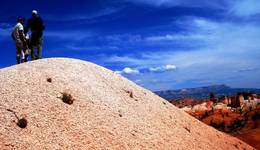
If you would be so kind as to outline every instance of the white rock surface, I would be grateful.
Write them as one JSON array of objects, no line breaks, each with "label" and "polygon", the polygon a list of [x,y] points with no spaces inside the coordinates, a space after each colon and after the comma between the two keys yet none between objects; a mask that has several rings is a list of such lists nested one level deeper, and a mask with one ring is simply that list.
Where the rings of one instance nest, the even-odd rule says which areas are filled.
[{"label": "white rock surface", "polygon": [[[131,149],[186,149],[184,150],[199,149],[225,150],[230,149],[254,149],[241,141],[218,131],[202,123],[178,109],[171,104],[149,91],[138,86],[132,82],[109,70],[91,63],[73,59],[57,58],[45,59],[14,66],[0,70],[0,149],[30,149],[34,150],[43,149]],[[71,106],[63,102],[60,97],[62,92],[68,92],[75,100]],[[9,109],[15,112],[19,118],[26,118],[28,122],[26,128],[22,129],[16,125],[17,119],[14,114]],[[53,82],[47,82],[47,78],[51,78]],[[129,97],[131,92],[133,93],[133,98]]]}]

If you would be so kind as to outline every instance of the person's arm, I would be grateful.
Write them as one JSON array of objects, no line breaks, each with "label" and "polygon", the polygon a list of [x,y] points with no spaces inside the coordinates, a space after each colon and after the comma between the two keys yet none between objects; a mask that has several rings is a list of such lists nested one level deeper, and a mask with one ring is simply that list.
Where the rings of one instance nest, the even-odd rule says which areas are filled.
[{"label": "person's arm", "polygon": [[22,42],[26,42],[26,39],[24,33],[24,29],[22,25],[21,24],[18,28],[19,36]]},{"label": "person's arm", "polygon": [[19,36],[22,42],[26,42],[26,40],[23,30],[19,30]]}]

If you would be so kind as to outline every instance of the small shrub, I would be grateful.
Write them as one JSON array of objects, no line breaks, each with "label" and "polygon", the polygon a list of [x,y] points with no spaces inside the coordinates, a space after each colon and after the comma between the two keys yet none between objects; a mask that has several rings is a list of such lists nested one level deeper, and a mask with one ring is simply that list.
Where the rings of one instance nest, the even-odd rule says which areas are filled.
[{"label": "small shrub", "polygon": [[133,95],[133,91],[132,93],[131,91],[129,96],[132,98],[135,97]]},{"label": "small shrub", "polygon": [[128,90],[123,90],[127,93],[128,93],[131,98],[134,98],[133,92]]},{"label": "small shrub", "polygon": [[60,94],[62,94],[61,100],[62,99],[63,102],[70,105],[73,104],[74,100],[74,98],[70,95],[72,94],[69,94],[65,92]]},{"label": "small shrub", "polygon": [[51,83],[52,82],[52,78],[47,78],[47,82]]},{"label": "small shrub", "polygon": [[18,119],[17,125],[21,128],[26,128],[27,124],[27,120],[24,118],[20,118],[22,119]]},{"label": "small shrub", "polygon": [[184,129],[189,132],[191,132],[189,128],[185,126]]}]

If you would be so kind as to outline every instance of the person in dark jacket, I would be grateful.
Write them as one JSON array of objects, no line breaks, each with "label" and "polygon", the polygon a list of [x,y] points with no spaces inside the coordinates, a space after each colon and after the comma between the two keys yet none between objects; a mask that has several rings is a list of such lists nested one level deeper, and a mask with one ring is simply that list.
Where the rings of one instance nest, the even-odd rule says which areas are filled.
[{"label": "person in dark jacket", "polygon": [[[41,17],[39,16],[37,11],[35,10],[33,10],[32,13],[32,19],[31,17],[28,21],[27,27],[28,31],[30,28],[31,32],[30,46],[31,50],[31,59],[33,60],[37,59],[41,59],[42,57],[42,50],[43,36],[43,32],[45,28],[44,23]],[[37,51],[37,55],[36,53]]]}]

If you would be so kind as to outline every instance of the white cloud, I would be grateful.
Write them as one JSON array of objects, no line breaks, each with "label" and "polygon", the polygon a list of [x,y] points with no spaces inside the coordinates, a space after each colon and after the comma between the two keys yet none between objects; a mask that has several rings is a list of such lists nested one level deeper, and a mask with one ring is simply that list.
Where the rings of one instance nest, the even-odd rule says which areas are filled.
[{"label": "white cloud", "polygon": [[132,2],[138,3],[142,3],[152,5],[159,6],[166,5],[170,5],[168,4],[173,5],[177,5],[181,3],[179,1],[165,0],[132,0]]},{"label": "white cloud", "polygon": [[174,70],[178,68],[174,65],[166,65],[165,68],[167,70]]},{"label": "white cloud", "polygon": [[260,14],[260,1],[258,0],[237,0],[233,1],[233,3],[231,3],[229,12],[232,14],[236,15],[237,16],[243,17],[247,17],[255,15]]},{"label": "white cloud", "polygon": [[255,49],[260,47],[259,42],[260,29],[257,25],[249,24],[239,24],[228,22],[216,22],[212,21],[202,18],[198,18],[192,17],[194,18],[187,18],[178,22],[183,22],[184,26],[186,23],[188,32],[187,34],[167,34],[159,36],[155,36],[147,37],[146,40],[152,42],[166,42],[171,43],[171,41],[178,41],[187,42],[193,44],[199,43],[204,43],[196,50],[206,49],[210,50],[214,53],[224,52],[225,53],[231,55],[231,53],[234,53],[232,50],[235,50],[235,54],[239,51],[247,52],[250,49]]},{"label": "white cloud", "polygon": [[110,35],[103,37],[100,38],[103,39],[111,43],[112,44],[118,45],[121,44],[135,44],[137,42],[141,42],[143,40],[141,36],[137,34],[136,35],[130,34],[117,34],[113,35]]},{"label": "white cloud", "polygon": [[[150,72],[154,72],[154,73],[158,72],[162,72],[160,73],[164,72],[176,70],[178,68],[174,65],[167,64],[169,65],[166,65],[158,67],[154,67],[144,68],[144,67],[140,69],[125,67],[123,70],[119,71],[115,71],[115,72],[120,74],[135,75],[142,73],[148,72],[146,71],[148,70]],[[137,79],[138,81],[140,80],[138,79]]]},{"label": "white cloud", "polygon": [[150,67],[149,70],[151,72],[160,72],[171,71],[176,69],[178,68],[174,65],[169,65],[168,63],[168,65],[157,67]]},{"label": "white cloud", "polygon": [[[138,63],[136,68],[143,68],[147,67],[150,73],[143,73],[135,78],[140,79],[145,87],[153,90],[166,89],[180,88],[192,86],[203,86],[211,84],[227,84],[236,87],[259,87],[259,82],[257,82],[260,75],[260,70],[258,69],[253,70],[252,68],[259,68],[260,50],[260,27],[253,24],[240,24],[229,22],[217,22],[201,18],[197,18],[193,17],[186,20],[181,20],[183,24],[188,25],[188,29],[187,34],[179,36],[174,34],[170,41],[166,38],[161,38],[171,34],[161,35],[158,41],[150,38],[150,42],[155,42],[158,44],[167,42],[172,43],[172,40],[179,40],[188,41],[193,44],[198,41],[202,41],[203,45],[195,49],[179,49],[169,47],[167,51],[156,51],[143,54]],[[173,69],[178,65],[178,71],[166,71],[162,72],[163,68],[169,68]],[[153,79],[159,79],[158,83],[154,87]],[[190,38],[194,35],[199,35],[204,38]],[[168,66],[163,64],[174,64],[174,66]],[[151,67],[155,64],[159,65],[159,67]],[[160,72],[160,78],[155,72]],[[240,71],[242,67],[244,71]],[[148,41],[149,38],[144,38]],[[169,49],[173,49],[170,52]]]},{"label": "white cloud", "polygon": [[150,70],[148,71],[154,72],[161,71],[163,69],[160,67],[152,67],[148,69]]},{"label": "white cloud", "polygon": [[205,6],[217,8],[223,8],[225,5],[224,0],[216,1],[202,0],[198,3],[197,1],[191,0],[126,0],[126,1],[138,4],[145,4],[153,6],[162,7],[160,6],[167,7],[178,6],[195,7],[201,7]]},{"label": "white cloud", "polygon": [[156,36],[146,37],[145,40],[149,42],[155,41],[153,42],[168,41],[172,41],[187,40],[200,40],[206,37],[202,35],[196,35],[192,34],[188,35],[182,34],[168,34],[164,35]]},{"label": "white cloud", "polygon": [[8,28],[12,28],[12,25],[9,23],[4,22],[0,23],[0,28],[7,29]]},{"label": "white cloud", "polygon": [[143,81],[139,79],[138,79],[134,81],[137,83],[141,83]]},{"label": "white cloud", "polygon": [[12,28],[1,28],[0,26],[0,35],[1,39],[0,40],[6,39],[9,38],[11,39],[11,34]]},{"label": "white cloud", "polygon": [[[164,35],[156,35],[142,38],[144,44],[151,43],[155,45],[161,45],[166,44],[170,46],[157,51],[140,53],[138,58],[132,56],[115,57],[115,61],[119,61],[128,64],[125,66],[136,66],[140,74],[133,76],[128,77],[133,80],[142,80],[142,84],[147,88],[154,90],[179,88],[193,86],[203,86],[211,84],[227,84],[236,87],[259,87],[259,82],[256,82],[259,75],[260,77],[260,70],[253,70],[249,68],[259,68],[260,50],[260,41],[259,37],[260,33],[260,27],[253,24],[239,24],[231,22],[217,22],[202,18],[189,17],[180,19],[178,23],[183,24],[184,27],[187,27],[187,32],[184,34],[174,34],[170,31]],[[185,42],[195,44],[199,42],[203,44],[194,49],[184,48],[179,49],[174,47],[175,40],[180,41],[185,48]],[[155,79],[159,79],[155,87],[153,82],[151,81]],[[237,71],[242,69],[247,71]],[[177,71],[167,71],[172,69]],[[160,72],[160,77],[158,77],[158,72]],[[178,70],[176,70],[176,66],[178,66]]]},{"label": "white cloud", "polygon": [[61,17],[53,16],[52,14],[48,15],[45,15],[45,19],[51,21],[68,21],[85,20],[90,20],[95,19],[101,17],[107,16],[115,13],[117,12],[122,8],[112,8],[108,7],[103,9],[102,9],[92,13],[86,14],[72,14],[74,15],[63,14],[63,16]]},{"label": "white cloud", "polygon": [[75,31],[69,30],[62,30],[58,31],[60,30],[55,31],[49,30],[45,32],[44,35],[45,36],[49,38],[54,38],[60,40],[71,40],[75,41],[82,40],[82,39],[94,36],[93,32],[89,31],[81,31],[73,30]]},{"label": "white cloud", "polygon": [[200,0],[200,2],[199,2],[192,0],[124,0],[126,1],[138,4],[144,4],[153,6],[158,7],[171,7],[175,6],[194,7],[204,7],[211,8],[220,9],[229,14],[233,16],[244,17],[248,17],[260,14],[260,1],[258,0],[234,0],[230,1],[222,0],[211,0],[213,1],[207,0]]},{"label": "white cloud", "polygon": [[[159,47],[158,51],[139,51],[137,58],[133,55],[103,57],[102,60],[103,64],[120,63],[121,66],[135,66],[135,68],[124,69],[116,72],[126,75],[135,74],[134,76],[127,76],[134,81],[142,79],[142,84],[147,88],[154,90],[179,88],[193,86],[202,86],[210,84],[221,84],[223,83],[231,85],[234,87],[259,87],[259,82],[255,82],[260,75],[260,71],[249,69],[252,68],[256,68],[259,66],[260,50],[260,27],[256,25],[248,23],[246,24],[240,24],[227,21],[217,22],[203,18],[189,17],[185,17],[177,21],[178,25],[181,25],[186,28],[185,34],[181,33],[174,33],[174,31],[170,31],[168,33],[146,37],[138,35],[115,35],[103,37],[110,43],[119,43],[119,50],[121,45],[127,43],[128,46],[131,41],[135,44],[141,44],[144,48],[148,44],[152,44]],[[197,44],[199,41],[203,44],[193,49],[185,48],[186,43]],[[184,46],[180,49],[174,47],[175,41],[180,41],[181,46]],[[160,78],[159,79],[156,85],[150,81]],[[171,70],[175,70],[177,65],[179,70],[173,71],[167,71],[167,69]],[[167,48],[159,46],[167,44]],[[236,71],[240,69],[243,68],[243,71]],[[160,77],[158,77],[158,72],[160,72]]]},{"label": "white cloud", "polygon": [[241,17],[247,17],[260,14],[260,1],[258,0],[234,0],[230,1],[222,0],[211,0],[213,1],[207,0],[200,0],[200,2],[199,2],[192,0],[124,0],[133,3],[140,4],[144,4],[153,6],[158,7],[171,7],[175,6],[194,7],[205,7],[219,9],[223,10],[223,12],[226,12],[232,15],[238,16]]},{"label": "white cloud", "polygon": [[141,73],[138,71],[140,70],[130,68],[128,67],[125,68],[121,71],[115,71],[116,73],[123,74],[127,74],[132,75]]},{"label": "white cloud", "polygon": [[[94,51],[99,52],[97,51],[112,50],[118,50],[120,49],[116,46],[97,46],[81,45],[76,45],[73,43],[68,43],[65,45],[66,49],[80,52],[81,51]],[[109,59],[111,58],[106,58],[108,57],[104,58],[102,59]],[[111,62],[115,62],[117,61],[113,61],[111,60]],[[107,62],[109,61],[107,60],[106,60]]]},{"label": "white cloud", "polygon": [[140,59],[134,58],[135,57],[125,56],[120,56],[114,55],[109,57],[105,56],[106,57],[105,62],[108,63],[130,63],[132,65],[140,64],[141,63]]}]

